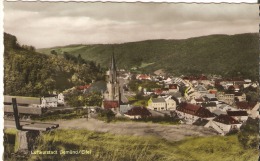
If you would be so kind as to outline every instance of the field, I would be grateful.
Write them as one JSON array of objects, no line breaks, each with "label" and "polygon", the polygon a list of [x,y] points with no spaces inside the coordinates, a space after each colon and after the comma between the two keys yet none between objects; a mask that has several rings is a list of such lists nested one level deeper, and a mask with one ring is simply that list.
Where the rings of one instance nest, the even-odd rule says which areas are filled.
[{"label": "field", "polygon": [[85,130],[57,130],[43,135],[39,140],[38,150],[91,150],[91,154],[71,155],[31,155],[30,159],[34,160],[42,159],[49,160],[109,160],[113,161],[120,160],[126,160],[149,161],[154,160],[175,161],[173,160],[179,161],[183,160],[188,161],[207,161],[211,160],[220,161],[227,161],[231,160],[242,161],[253,161],[257,160],[258,156],[257,150],[255,149],[244,150],[238,141],[237,135],[228,136],[192,137],[180,141],[174,142],[167,141],[156,137],[145,136],[147,137],[140,136],[112,135],[114,134],[93,132]]},{"label": "field", "polygon": [[[164,137],[147,135],[139,135],[113,134],[109,132],[96,132],[83,129],[61,129],[43,133],[35,143],[36,147],[34,151],[57,151],[58,154],[48,155],[35,155],[37,154],[30,155],[26,158],[14,158],[14,156],[10,155],[14,150],[16,148],[15,137],[17,130],[5,130],[5,133],[13,137],[9,137],[9,143],[5,142],[5,154],[4,156],[5,160],[44,160],[49,161],[53,160],[57,161],[60,160],[64,161],[85,160],[94,160],[129,161],[131,160],[136,161],[162,161],[207,161],[211,160],[218,161],[256,161],[258,157],[258,152],[257,148],[243,148],[242,144],[239,142],[237,134],[226,136],[193,136],[182,138],[181,140],[175,141],[178,139],[165,139]],[[89,152],[89,154],[69,154],[61,155],[60,151],[69,151],[84,150]]]}]

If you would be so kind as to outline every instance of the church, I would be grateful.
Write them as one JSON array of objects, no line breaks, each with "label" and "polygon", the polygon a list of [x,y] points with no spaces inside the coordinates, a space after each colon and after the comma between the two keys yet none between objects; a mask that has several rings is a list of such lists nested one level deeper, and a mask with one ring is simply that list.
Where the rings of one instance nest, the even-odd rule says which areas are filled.
[{"label": "church", "polygon": [[110,109],[116,112],[119,110],[121,100],[120,87],[118,79],[118,75],[117,71],[116,64],[114,56],[114,52],[111,57],[111,61],[109,70],[106,73],[106,83],[107,89],[103,94],[103,98],[102,107],[106,109]]}]

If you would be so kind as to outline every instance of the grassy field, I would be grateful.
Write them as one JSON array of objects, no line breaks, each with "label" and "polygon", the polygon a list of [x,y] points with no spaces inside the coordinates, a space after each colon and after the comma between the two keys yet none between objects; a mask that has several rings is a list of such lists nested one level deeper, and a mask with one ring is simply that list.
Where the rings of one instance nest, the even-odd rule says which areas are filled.
[{"label": "grassy field", "polygon": [[155,160],[172,161],[207,161],[211,160],[218,161],[256,161],[258,157],[257,149],[243,149],[239,142],[238,143],[237,135],[227,136],[198,137],[194,138],[188,138],[185,140],[177,142],[171,142],[153,137],[142,137],[132,136],[114,135],[107,133],[102,133],[92,132],[85,130],[57,130],[49,133],[46,133],[39,138],[39,145],[37,149],[42,151],[51,150],[74,150],[91,150],[91,154],[82,154],[74,155],[70,154],[64,155],[31,155],[29,160],[66,160],[70,161],[79,160],[89,160],[131,161],[129,160],[138,161],[151,161]]}]

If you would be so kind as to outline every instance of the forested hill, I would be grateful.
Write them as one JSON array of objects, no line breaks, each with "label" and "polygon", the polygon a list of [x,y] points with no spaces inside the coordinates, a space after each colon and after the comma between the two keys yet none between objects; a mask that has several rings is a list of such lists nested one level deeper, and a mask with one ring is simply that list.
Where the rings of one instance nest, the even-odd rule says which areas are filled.
[{"label": "forested hill", "polygon": [[185,74],[220,74],[224,76],[240,76],[254,78],[256,79],[258,74],[258,48],[258,34],[247,33],[249,34],[227,35],[214,35],[178,40],[152,40],[119,44],[108,44],[86,45],[72,45],[61,47],[56,47],[45,49],[40,49],[37,51],[47,54],[53,52],[58,54],[69,53],[76,56],[80,54],[85,59],[94,61],[101,64],[101,66],[106,67],[109,63],[111,54],[114,50],[115,55],[119,68],[123,68],[127,69],[136,68],[141,72],[153,72],[159,69],[163,69],[168,72],[178,75]]},{"label": "forested hill", "polygon": [[5,33],[4,34],[4,44],[5,48],[4,53],[4,94],[12,95],[35,96],[43,96],[53,92],[54,91],[62,91],[65,89],[70,88],[77,85],[83,85],[89,83],[94,80],[102,79],[103,75],[102,69],[98,66],[92,61],[83,60],[80,56],[76,57],[68,54],[64,56],[62,55],[47,55],[36,52],[34,47],[30,46],[23,45],[19,45],[15,36]]}]

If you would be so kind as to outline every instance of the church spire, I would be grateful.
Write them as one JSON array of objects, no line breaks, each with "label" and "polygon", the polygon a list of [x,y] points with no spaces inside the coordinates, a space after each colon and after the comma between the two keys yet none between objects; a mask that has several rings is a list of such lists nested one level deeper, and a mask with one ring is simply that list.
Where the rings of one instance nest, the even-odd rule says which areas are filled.
[{"label": "church spire", "polygon": [[[110,77],[110,81],[114,83],[117,82],[117,75],[116,62],[114,57],[114,53],[113,51],[111,58],[110,70],[111,74]],[[113,50],[114,52],[114,49]]]},{"label": "church spire", "polygon": [[114,55],[114,53],[113,51],[111,58],[111,63],[110,70],[112,71],[116,71],[116,67]]}]

